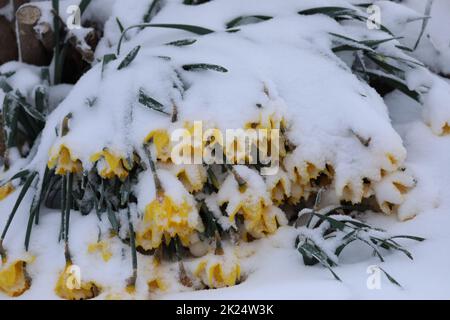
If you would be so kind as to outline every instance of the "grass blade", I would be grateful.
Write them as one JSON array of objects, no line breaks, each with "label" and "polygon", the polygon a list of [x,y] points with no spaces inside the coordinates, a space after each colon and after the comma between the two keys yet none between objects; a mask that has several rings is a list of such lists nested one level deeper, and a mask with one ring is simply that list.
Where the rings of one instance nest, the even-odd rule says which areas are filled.
[{"label": "grass blade", "polygon": [[129,66],[136,57],[141,47],[142,46],[137,46],[130,51],[125,58],[120,64],[118,67],[118,70],[120,70]]},{"label": "grass blade", "polygon": [[116,60],[117,58],[115,54],[107,54],[103,56],[102,69],[101,74],[102,72],[102,78],[107,65],[112,61]]},{"label": "grass blade", "polygon": [[197,40],[195,39],[182,39],[184,40],[179,40],[167,43],[165,45],[181,47],[182,46],[186,46],[194,44]]},{"label": "grass blade", "polygon": [[82,15],[91,2],[91,0],[82,0],[79,5],[80,13],[80,15]]},{"label": "grass blade", "polygon": [[186,71],[197,71],[210,70],[225,73],[229,71],[225,68],[221,66],[212,64],[200,63],[198,64],[191,64],[183,65],[182,68]]},{"label": "grass blade", "polygon": [[164,111],[164,105],[159,102],[146,94],[142,88],[139,91],[139,103],[151,109],[162,113],[167,115],[171,115],[170,114]]},{"label": "grass blade", "polygon": [[251,15],[249,16],[241,16],[234,19],[230,21],[226,24],[226,28],[229,29],[239,26],[240,26],[243,21],[250,19],[254,19],[261,20],[257,22],[266,21],[271,19],[274,17],[262,15]]},{"label": "grass blade", "polygon": [[28,177],[23,187],[15,204],[11,213],[8,218],[7,222],[3,230],[0,240],[3,241],[9,228],[16,213],[25,196],[29,189],[34,179],[37,175],[39,173],[35,172],[32,172]]},{"label": "grass blade", "polygon": [[185,31],[193,33],[199,35],[204,35],[209,34],[214,32],[215,31],[209,29],[198,26],[193,25],[177,24],[137,24],[139,25],[134,25],[127,28],[126,28],[122,34],[118,43],[117,50],[117,55],[120,55],[120,51],[122,42],[126,34],[126,32],[134,28],[145,28],[149,27],[158,28],[163,28],[176,29]]},{"label": "grass blade", "polygon": [[403,288],[400,283],[395,280],[392,276],[383,269],[381,267],[377,267],[385,274],[389,281],[395,285],[396,285],[401,288]]}]

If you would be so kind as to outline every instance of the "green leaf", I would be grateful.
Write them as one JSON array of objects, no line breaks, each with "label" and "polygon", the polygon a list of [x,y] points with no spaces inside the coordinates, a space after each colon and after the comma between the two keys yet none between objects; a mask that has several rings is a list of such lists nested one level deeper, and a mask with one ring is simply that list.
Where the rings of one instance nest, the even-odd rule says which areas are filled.
[{"label": "green leaf", "polygon": [[46,119],[44,115],[34,107],[27,102],[25,98],[21,95],[19,91],[16,91],[16,96],[18,97],[13,96],[13,99],[15,99],[17,103],[21,106],[26,113],[34,119],[39,121],[45,123]]},{"label": "green leaf", "polygon": [[108,219],[110,223],[113,230],[117,233],[119,232],[119,228],[120,226],[115,213],[112,209],[111,203],[107,202],[107,213]]},{"label": "green leaf", "polygon": [[398,282],[389,274],[383,269],[380,267],[378,267],[386,276],[390,282],[399,287],[402,288],[401,284]]},{"label": "green leaf", "polygon": [[191,64],[183,65],[182,68],[186,71],[197,71],[210,70],[225,73],[229,71],[225,68],[221,66],[212,64],[200,63],[198,64]]},{"label": "green leaf", "polygon": [[69,239],[69,235],[70,215],[73,202],[73,195],[72,197],[73,189],[73,174],[68,172],[66,181],[67,183],[67,192],[66,196],[67,196],[65,211],[65,242],[68,243]]},{"label": "green leaf", "polygon": [[43,67],[41,70],[41,72],[40,76],[42,81],[47,85],[51,84],[50,83],[50,72],[48,67]]},{"label": "green leaf", "polygon": [[103,77],[103,75],[107,65],[108,64],[112,61],[116,60],[117,58],[115,54],[106,54],[105,56],[104,54],[102,65],[102,70],[101,72]]},{"label": "green leaf", "polygon": [[351,13],[356,13],[356,11],[350,8],[330,6],[323,6],[325,7],[320,7],[303,10],[298,12],[298,14],[305,15],[323,14],[334,18],[335,17]]},{"label": "green leaf", "polygon": [[82,15],[91,2],[91,0],[81,0],[80,5],[79,3],[80,14]]},{"label": "green leaf", "polygon": [[128,284],[132,286],[134,286],[136,282],[137,276],[137,267],[138,269],[137,254],[136,248],[135,235],[134,228],[131,219],[130,208],[128,205],[127,211],[128,223],[129,225],[130,243],[131,250],[132,260],[133,273],[131,278],[129,279]]},{"label": "green leaf", "polygon": [[7,149],[14,147],[16,143],[16,138],[18,130],[18,119],[19,113],[18,104],[11,94],[9,92],[5,97],[3,103],[3,110],[2,108],[4,119],[4,131]]},{"label": "green leaf", "polygon": [[139,103],[151,109],[162,113],[167,115],[171,115],[170,114],[164,111],[164,105],[146,94],[143,89],[142,87],[139,91]]},{"label": "green leaf", "polygon": [[37,111],[41,113],[47,110],[48,110],[48,95],[46,87],[42,86],[38,86],[35,90],[35,104]]},{"label": "green leaf", "polygon": [[390,38],[381,39],[375,40],[363,40],[359,42],[363,44],[364,44],[370,47],[374,48],[380,45],[381,44],[391,41],[396,40],[402,39],[405,37],[392,37]]},{"label": "green leaf", "polygon": [[15,71],[9,71],[11,72],[6,72],[4,73],[0,72],[0,76],[2,76],[8,78],[12,76],[17,72]]},{"label": "green leaf", "polygon": [[0,184],[0,186],[3,186],[9,182],[20,178],[20,179],[28,176],[29,174],[29,170],[23,170],[15,174],[5,182],[2,181]]},{"label": "green leaf", "polygon": [[403,235],[396,235],[398,236],[394,236],[389,239],[392,239],[401,238],[413,240],[420,242],[425,241],[423,240],[427,240],[424,238],[415,236]]},{"label": "green leaf", "polygon": [[423,19],[421,29],[417,40],[413,48],[413,50],[416,50],[422,38],[426,28],[428,24],[431,11],[433,2],[433,0],[428,0],[428,1],[425,8],[425,18]]},{"label": "green leaf", "polygon": [[137,46],[130,51],[125,58],[120,64],[118,67],[118,70],[120,70],[129,66],[136,57],[141,47],[142,46]]},{"label": "green leaf", "polygon": [[215,217],[211,211],[208,208],[204,201],[203,200],[200,209],[200,214],[203,224],[205,225],[205,229],[204,234],[207,238],[211,238],[215,236],[216,231],[218,230],[217,225],[217,221]]},{"label": "green leaf", "polygon": [[154,11],[156,10],[157,6],[161,0],[153,0],[146,14],[145,14],[143,19],[144,23],[149,23],[151,19],[154,15]]},{"label": "green leaf", "polygon": [[214,32],[215,31],[209,29],[193,25],[177,24],[137,24],[139,25],[134,25],[129,27],[125,29],[120,38],[118,43],[117,50],[117,55],[120,55],[120,51],[122,42],[126,34],[126,32],[134,28],[146,28],[150,27],[155,28],[163,28],[176,29],[185,31],[193,33],[199,35],[204,35],[209,34]]},{"label": "green leaf", "polygon": [[184,40],[179,40],[167,43],[165,45],[181,47],[182,46],[186,46],[194,44],[197,40],[195,39],[182,39]]},{"label": "green leaf", "polygon": [[271,19],[274,17],[262,15],[250,15],[248,16],[241,16],[234,19],[230,21],[226,24],[226,28],[229,29],[242,25],[242,22],[249,19],[255,19],[260,20],[257,22],[266,21]]},{"label": "green leaf", "polygon": [[376,64],[384,70],[390,74],[396,75],[397,74],[403,74],[404,72],[403,70],[385,61],[386,60],[384,57],[377,54],[367,54],[367,57]]},{"label": "green leaf", "polygon": [[[332,266],[329,262],[329,257],[322,251],[320,249],[317,245],[308,243],[308,242],[305,242],[297,248],[304,258],[309,256],[314,258],[331,272],[335,279],[339,281],[342,281],[334,271],[333,272]],[[313,244],[312,240],[308,239],[308,241],[311,241]]]},{"label": "green leaf", "polygon": [[1,88],[4,92],[5,93],[11,92],[13,89],[8,83],[6,80],[7,79],[0,79],[0,90]]},{"label": "green leaf", "polygon": [[121,33],[123,33],[125,29],[124,28],[121,22],[117,16],[116,18],[116,22],[118,26]]},{"label": "green leaf", "polygon": [[16,213],[25,196],[29,189],[34,179],[38,173],[36,172],[32,172],[28,177],[24,185],[14,206],[12,211],[9,216],[6,224],[4,228],[1,236],[1,240],[3,241],[9,228]]},{"label": "green leaf", "polygon": [[370,76],[372,78],[388,85],[395,89],[396,89],[402,92],[413,99],[420,103],[420,95],[418,92],[409,90],[409,89],[406,84],[402,80],[392,76],[377,72],[368,70],[364,71],[364,72]]}]

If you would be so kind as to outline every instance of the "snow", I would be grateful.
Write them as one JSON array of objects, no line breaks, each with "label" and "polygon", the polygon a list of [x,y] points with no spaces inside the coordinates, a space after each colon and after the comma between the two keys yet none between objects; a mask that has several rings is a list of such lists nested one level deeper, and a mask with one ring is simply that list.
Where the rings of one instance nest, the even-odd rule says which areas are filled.
[{"label": "snow", "polygon": [[[450,122],[450,87],[448,81],[431,72],[450,73],[450,60],[445,47],[430,59],[431,38],[439,48],[448,40],[439,29],[445,22],[438,10],[447,7],[445,0],[437,0],[427,32],[413,56],[430,67],[432,72],[413,63],[405,63],[405,82],[409,88],[422,92],[420,104],[397,91],[382,97],[352,72],[353,57],[338,58],[331,50],[336,40],[330,33],[345,35],[357,40],[389,38],[388,34],[349,23],[339,24],[325,15],[299,16],[298,11],[321,5],[351,7],[349,1],[337,0],[303,1],[245,0],[216,0],[200,6],[184,6],[177,0],[168,1],[151,22],[195,24],[218,31],[201,37],[178,30],[157,28],[135,29],[127,34],[118,57],[103,68],[101,60],[105,54],[114,53],[121,35],[115,17],[126,27],[142,22],[142,13],[148,9],[148,1],[110,1],[103,11],[99,1],[94,1],[85,18],[105,22],[105,34],[95,53],[98,63],[73,86],[61,85],[51,89],[51,104],[57,106],[49,116],[35,156],[15,163],[15,168],[24,167],[43,171],[49,159],[57,157],[62,147],[69,149],[72,160],[79,160],[86,172],[94,167],[92,156],[107,150],[120,159],[128,159],[135,149],[142,156],[142,144],[152,132],[189,128],[196,121],[200,121],[205,129],[238,129],[253,123],[275,123],[276,129],[286,125],[287,137],[297,148],[283,160],[277,175],[264,178],[256,170],[243,166],[234,166],[236,173],[248,182],[243,193],[234,175],[229,174],[217,193],[207,196],[205,202],[224,230],[235,227],[232,218],[240,207],[264,207],[265,222],[275,220],[281,228],[269,236],[246,221],[246,229],[258,240],[225,248],[226,255],[219,257],[211,253],[211,244],[196,249],[210,251],[206,256],[188,258],[186,268],[193,274],[200,263],[206,261],[206,271],[219,263],[228,275],[239,262],[243,282],[230,288],[194,291],[178,284],[178,264],[174,262],[157,263],[153,257],[138,254],[139,272],[135,295],[124,293],[123,286],[131,275],[131,254],[128,246],[109,234],[107,216],[99,220],[95,214],[84,216],[74,211],[71,216],[70,243],[73,259],[81,269],[83,281],[96,281],[104,290],[98,298],[212,299],[388,299],[449,298],[448,276],[450,237],[442,226],[450,224],[450,172],[446,169],[450,160],[450,138],[445,131]],[[298,230],[289,225],[271,195],[279,191],[281,199],[292,197],[296,202],[319,190],[308,183],[323,173],[334,180],[325,193],[324,206],[342,200],[358,203],[372,194],[385,214],[397,210],[397,217],[371,213],[363,214],[363,220],[394,234],[409,234],[427,238],[423,243],[404,242],[415,258],[414,263],[396,251],[381,264],[362,247],[350,247],[335,271],[344,281],[337,283],[325,268],[304,266],[294,245]],[[19,299],[55,299],[53,287],[64,266],[63,243],[57,241],[61,214],[50,209],[43,211],[40,224],[34,228],[29,253],[24,253],[23,242],[28,217],[27,204],[32,200],[29,194],[18,212],[5,241],[10,260],[27,259],[33,284]],[[396,47],[401,43],[410,46],[421,22],[408,22],[422,15],[419,1],[407,0],[405,6],[385,1],[376,2],[387,14],[382,23],[405,38],[381,44],[376,51],[417,62]],[[176,177],[182,172],[202,183],[204,173],[200,167],[163,166],[156,171],[166,195],[179,205],[187,202],[191,209],[188,218],[190,226],[199,230],[201,223],[194,198]],[[17,71],[7,82],[31,99],[30,93],[41,81],[38,68],[14,62],[1,66],[0,72]],[[138,206],[131,211],[133,224],[138,225],[149,204],[158,200],[152,174],[148,170],[141,173],[135,190]],[[366,285],[367,267],[379,264],[402,284],[402,290],[383,278],[381,290],[369,290]],[[239,15],[274,15],[272,20],[241,26],[238,33],[224,32],[226,23]],[[178,122],[138,102],[140,90],[160,102],[168,113],[177,105]],[[17,191],[0,203],[0,226],[4,225],[18,195]],[[208,70],[188,72],[182,66],[197,63],[216,64],[228,69],[225,73]],[[106,263],[99,252],[88,252],[89,245],[103,240],[112,256]],[[148,293],[147,281],[160,278],[168,290]],[[116,70],[130,51],[139,44],[141,48],[135,59],[125,68]],[[169,41],[195,38],[195,44],[181,47],[164,45]],[[64,137],[59,134],[62,120],[70,114],[69,131]],[[194,284],[208,283],[207,277],[203,274]],[[119,212],[120,218],[127,227],[126,212]],[[220,206],[226,203],[227,216],[222,215]],[[101,159],[99,172],[109,164]],[[78,1],[61,1],[62,7]],[[51,16],[43,16],[41,21],[51,21]],[[162,156],[153,150],[155,160]],[[41,1],[42,9],[50,3]],[[193,245],[200,240],[191,238]]]}]

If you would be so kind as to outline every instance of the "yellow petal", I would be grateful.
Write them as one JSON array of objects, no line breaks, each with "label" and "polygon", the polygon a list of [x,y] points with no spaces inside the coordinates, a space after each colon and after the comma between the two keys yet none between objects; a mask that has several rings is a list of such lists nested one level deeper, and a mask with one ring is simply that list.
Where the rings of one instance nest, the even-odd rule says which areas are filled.
[{"label": "yellow petal", "polygon": [[55,287],[55,293],[63,299],[70,300],[83,300],[90,299],[94,298],[100,294],[101,289],[98,285],[93,282],[84,282],[80,279],[80,275],[76,271],[75,266],[71,264],[67,264],[64,270],[60,275],[58,279],[57,283]]},{"label": "yellow petal", "polygon": [[8,183],[1,187],[0,188],[0,201],[4,200],[7,197],[12,193],[16,190],[15,189],[11,183]]},{"label": "yellow petal", "polygon": [[19,260],[14,262],[10,265],[0,271],[0,291],[12,297],[16,297],[21,295],[27,290],[28,290],[31,284],[31,281],[26,272],[26,261]]}]

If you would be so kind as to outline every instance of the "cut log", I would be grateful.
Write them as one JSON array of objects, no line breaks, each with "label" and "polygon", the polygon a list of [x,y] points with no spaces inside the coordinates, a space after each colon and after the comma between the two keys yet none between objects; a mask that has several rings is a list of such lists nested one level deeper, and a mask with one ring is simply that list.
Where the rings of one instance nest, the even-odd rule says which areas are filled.
[{"label": "cut log", "polygon": [[21,59],[23,62],[39,66],[45,66],[49,65],[52,59],[53,51],[52,53],[53,45],[53,32],[51,26],[46,23],[38,23],[41,16],[41,9],[31,4],[22,6],[16,11],[16,16],[19,34],[19,50]]}]

